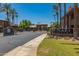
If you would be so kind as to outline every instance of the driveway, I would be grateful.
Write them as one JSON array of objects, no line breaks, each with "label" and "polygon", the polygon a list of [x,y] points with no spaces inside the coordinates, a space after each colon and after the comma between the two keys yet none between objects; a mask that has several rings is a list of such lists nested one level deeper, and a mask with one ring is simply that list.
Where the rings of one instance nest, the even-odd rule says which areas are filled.
[{"label": "driveway", "polygon": [[13,49],[17,47],[18,46],[20,46],[26,43],[34,38],[39,36],[40,35],[44,33],[41,32],[21,32],[16,35],[10,36],[0,37],[0,55],[3,55]]}]

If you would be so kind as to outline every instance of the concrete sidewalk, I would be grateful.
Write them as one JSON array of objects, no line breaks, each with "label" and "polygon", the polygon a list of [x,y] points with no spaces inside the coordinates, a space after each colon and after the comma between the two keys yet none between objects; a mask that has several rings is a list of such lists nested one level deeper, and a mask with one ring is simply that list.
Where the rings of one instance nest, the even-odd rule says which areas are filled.
[{"label": "concrete sidewalk", "polygon": [[23,45],[16,48],[9,52],[4,55],[5,56],[36,56],[37,54],[37,48],[41,42],[46,36],[47,34],[46,33],[39,36],[40,37],[35,38]]}]

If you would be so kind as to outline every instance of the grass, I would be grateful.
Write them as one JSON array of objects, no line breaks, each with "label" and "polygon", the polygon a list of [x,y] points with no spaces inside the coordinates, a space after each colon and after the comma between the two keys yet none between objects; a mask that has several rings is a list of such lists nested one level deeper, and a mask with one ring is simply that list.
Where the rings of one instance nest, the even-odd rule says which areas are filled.
[{"label": "grass", "polygon": [[39,46],[37,51],[37,55],[40,56],[79,56],[79,42],[78,41],[76,42],[71,40],[67,40],[61,39],[57,40],[53,38],[47,38],[49,37],[45,38]]}]

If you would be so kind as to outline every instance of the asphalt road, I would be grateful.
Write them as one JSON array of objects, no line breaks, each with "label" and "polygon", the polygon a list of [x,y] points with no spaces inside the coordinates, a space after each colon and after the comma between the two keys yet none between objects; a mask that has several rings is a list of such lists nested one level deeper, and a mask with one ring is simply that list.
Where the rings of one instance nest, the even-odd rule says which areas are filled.
[{"label": "asphalt road", "polygon": [[26,43],[36,37],[44,33],[40,32],[20,32],[22,33],[18,33],[17,35],[10,36],[0,37],[0,55],[3,55],[13,49]]}]

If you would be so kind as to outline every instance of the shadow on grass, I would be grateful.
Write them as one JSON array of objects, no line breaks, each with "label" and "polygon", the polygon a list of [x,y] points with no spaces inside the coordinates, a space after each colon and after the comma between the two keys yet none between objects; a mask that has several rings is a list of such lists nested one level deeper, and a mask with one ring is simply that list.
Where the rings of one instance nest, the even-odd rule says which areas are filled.
[{"label": "shadow on grass", "polygon": [[[71,45],[79,45],[79,44],[75,43],[62,43],[60,44]],[[79,54],[79,48],[73,48],[76,52],[75,53]]]},{"label": "shadow on grass", "polygon": [[79,53],[79,51],[76,51],[76,53]]},{"label": "shadow on grass", "polygon": [[75,48],[73,49],[77,51],[75,53],[79,54],[79,48]]},{"label": "shadow on grass", "polygon": [[75,50],[79,50],[79,48],[74,48]]},{"label": "shadow on grass", "polygon": [[60,44],[69,45],[79,45],[79,44],[75,43],[62,43]]}]

